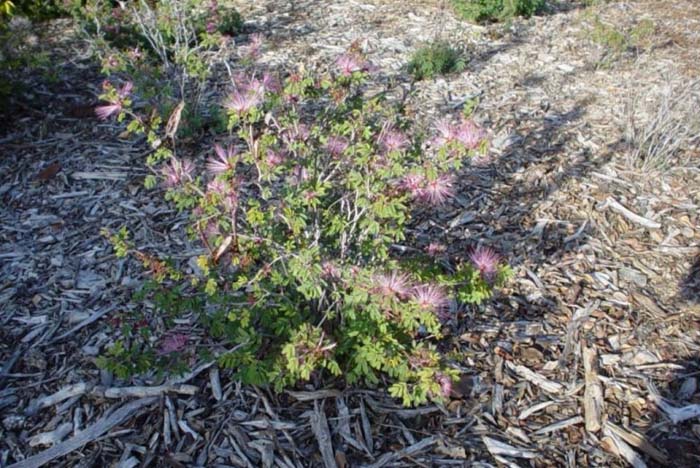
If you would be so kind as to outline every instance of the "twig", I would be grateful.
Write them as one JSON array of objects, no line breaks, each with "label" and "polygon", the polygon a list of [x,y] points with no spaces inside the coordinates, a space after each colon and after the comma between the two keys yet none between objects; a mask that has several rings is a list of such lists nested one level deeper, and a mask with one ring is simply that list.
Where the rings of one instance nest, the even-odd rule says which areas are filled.
[{"label": "twig", "polygon": [[661,227],[660,223],[638,215],[626,208],[614,199],[612,197],[608,197],[605,203],[601,208],[601,210],[609,206],[612,210],[617,212],[632,222],[643,226],[649,229],[657,229]]}]

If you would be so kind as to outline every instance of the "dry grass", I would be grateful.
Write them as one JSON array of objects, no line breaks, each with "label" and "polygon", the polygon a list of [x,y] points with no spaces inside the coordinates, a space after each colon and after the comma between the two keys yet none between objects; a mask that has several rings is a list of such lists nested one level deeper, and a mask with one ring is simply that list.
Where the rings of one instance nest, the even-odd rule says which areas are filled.
[{"label": "dry grass", "polygon": [[689,159],[693,146],[700,142],[700,116],[696,113],[700,103],[700,79],[689,83],[678,84],[669,79],[660,89],[637,92],[629,99],[626,108],[626,120],[625,137],[628,145],[627,162],[630,167],[642,170],[668,170],[675,164],[685,165],[691,162]]}]

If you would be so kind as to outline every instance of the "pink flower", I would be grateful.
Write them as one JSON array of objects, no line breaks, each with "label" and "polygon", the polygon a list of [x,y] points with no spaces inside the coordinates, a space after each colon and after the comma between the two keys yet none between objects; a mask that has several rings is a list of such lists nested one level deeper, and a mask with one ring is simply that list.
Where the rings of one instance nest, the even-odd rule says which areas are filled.
[{"label": "pink flower", "polygon": [[329,261],[324,261],[321,266],[321,274],[324,279],[329,279],[335,280],[340,278],[341,274],[339,269],[333,262]]},{"label": "pink flower", "polygon": [[389,274],[375,275],[374,281],[378,284],[374,289],[379,293],[387,297],[395,297],[404,298],[408,296],[411,289],[409,279],[407,275],[394,271]]},{"label": "pink flower", "polygon": [[484,131],[477,126],[472,120],[464,120],[455,128],[455,139],[466,148],[472,150],[478,148],[484,138]]},{"label": "pink flower", "polygon": [[498,270],[500,260],[500,256],[492,249],[488,247],[479,246],[470,253],[469,257],[472,263],[485,279],[490,280],[494,277]]},{"label": "pink flower", "polygon": [[97,117],[101,120],[106,120],[112,116],[121,112],[122,108],[122,104],[119,102],[116,103],[105,105],[95,107],[95,113]]},{"label": "pink flower", "polygon": [[170,334],[164,338],[161,344],[159,352],[161,354],[167,354],[171,353],[178,352],[184,349],[189,339],[188,335],[180,334]]},{"label": "pink flower", "polygon": [[192,180],[192,174],[194,170],[194,164],[189,160],[179,160],[174,157],[172,157],[169,163],[165,164],[162,170],[162,172],[165,178],[165,184],[169,187],[174,187],[183,182]]},{"label": "pink flower", "polygon": [[448,376],[440,372],[436,374],[436,381],[440,384],[442,396],[446,398],[450,396],[452,391],[452,379]]},{"label": "pink flower", "polygon": [[401,188],[409,192],[414,199],[422,199],[424,196],[424,188],[426,180],[424,176],[420,174],[407,174],[403,179],[400,184]]},{"label": "pink flower", "polygon": [[217,29],[217,24],[213,21],[210,20],[206,25],[206,32],[210,34],[213,34]]},{"label": "pink flower", "polygon": [[429,255],[434,257],[439,255],[445,252],[446,250],[446,246],[442,244],[431,242],[425,249],[428,254]]},{"label": "pink flower", "polygon": [[434,140],[435,144],[439,147],[441,147],[455,140],[456,129],[447,118],[443,118],[436,123],[436,129],[438,133]]},{"label": "pink flower", "polygon": [[262,79],[262,84],[265,90],[271,92],[278,92],[280,89],[280,85],[278,81],[275,77],[268,73],[264,73]]},{"label": "pink flower", "polygon": [[452,177],[447,175],[442,175],[431,181],[428,181],[423,188],[421,196],[423,200],[432,205],[441,205],[453,196]]},{"label": "pink flower", "polygon": [[214,148],[216,156],[215,158],[210,158],[207,163],[206,166],[209,172],[216,175],[235,169],[237,163],[236,152],[233,145],[229,145],[226,150],[218,144],[215,144]]},{"label": "pink flower", "polygon": [[250,60],[255,60],[259,58],[263,43],[263,36],[260,34],[254,34],[250,36],[250,41],[247,46],[241,47],[244,57]]},{"label": "pink flower", "polygon": [[363,63],[357,59],[354,55],[345,53],[336,59],[336,65],[343,76],[351,76],[355,72],[363,70]]},{"label": "pink flower", "polygon": [[285,158],[281,152],[272,150],[273,149],[267,149],[266,160],[269,166],[275,167],[283,163]]},{"label": "pink flower", "polygon": [[305,181],[309,180],[309,175],[307,169],[301,165],[297,165],[292,169],[291,182],[296,185],[298,185]]},{"label": "pink flower", "polygon": [[118,94],[119,98],[123,99],[127,97],[132,92],[133,88],[133,82],[129,81],[127,81],[122,85],[118,91]]},{"label": "pink flower", "polygon": [[336,157],[340,156],[349,146],[348,142],[345,138],[336,136],[331,136],[328,140],[325,146],[326,149],[331,156]]},{"label": "pink flower", "polygon": [[401,132],[387,125],[385,126],[378,138],[378,142],[386,152],[398,151],[404,149],[409,143],[408,138]]},{"label": "pink flower", "polygon": [[445,318],[449,305],[449,300],[443,289],[439,286],[434,284],[425,284],[414,287],[411,292],[413,300],[422,308],[433,312],[441,318]]},{"label": "pink flower", "polygon": [[246,113],[255,107],[260,103],[260,99],[256,94],[243,92],[243,93],[235,89],[228,97],[224,103],[224,107],[237,113],[240,114]]},{"label": "pink flower", "polygon": [[229,211],[233,211],[238,205],[238,193],[234,189],[230,189],[226,195],[223,198],[222,202],[225,209]]},{"label": "pink flower", "polygon": [[207,184],[207,191],[210,193],[215,194],[219,196],[223,196],[229,191],[228,184],[219,179],[214,179]]}]

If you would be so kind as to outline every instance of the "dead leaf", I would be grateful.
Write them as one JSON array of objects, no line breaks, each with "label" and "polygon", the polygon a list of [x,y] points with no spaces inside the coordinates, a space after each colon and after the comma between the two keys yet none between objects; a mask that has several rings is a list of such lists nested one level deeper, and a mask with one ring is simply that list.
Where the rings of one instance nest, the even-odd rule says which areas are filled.
[{"label": "dead leaf", "polygon": [[43,169],[39,172],[36,178],[40,181],[45,182],[55,177],[57,173],[61,170],[61,166],[58,162],[54,162]]}]

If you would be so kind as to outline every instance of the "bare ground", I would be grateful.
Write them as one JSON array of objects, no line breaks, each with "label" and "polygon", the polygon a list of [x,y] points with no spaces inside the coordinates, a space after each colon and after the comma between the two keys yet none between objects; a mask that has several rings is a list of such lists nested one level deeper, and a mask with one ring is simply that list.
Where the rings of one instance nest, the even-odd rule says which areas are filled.
[{"label": "bare ground", "polygon": [[[468,310],[454,322],[445,347],[463,376],[448,406],[401,409],[379,390],[307,388],[279,395],[230,382],[226,371],[193,363],[196,371],[164,389],[152,380],[122,382],[95,367],[94,360],[115,337],[109,321],[140,305],[129,301],[143,275],[137,263],[115,259],[99,230],[128,225],[141,248],[187,259],[198,251],[182,234],[182,219],[154,193],[142,189],[144,146],[115,138],[120,131],[91,117],[102,78],[63,20],[41,36],[53,59],[42,75],[25,77],[32,85],[7,113],[0,141],[0,423],[0,465],[8,465],[38,454],[52,466],[409,466],[668,466],[700,465],[700,394],[697,389],[700,344],[699,149],[691,146],[665,171],[639,171],[628,165],[624,131],[632,97],[651,94],[669,82],[683,83],[696,78],[700,46],[700,7],[694,2],[612,2],[590,7],[564,2],[541,17],[482,27],[462,23],[439,1],[293,1],[240,2],[249,30],[264,33],[270,45],[262,60],[269,68],[326,67],[336,55],[358,39],[378,68],[377,85],[393,82],[407,91],[409,111],[428,127],[437,115],[457,113],[467,99],[479,98],[476,118],[493,132],[491,160],[460,173],[461,192],[452,205],[437,213],[418,213],[410,243],[419,247],[436,238],[448,244],[451,255],[459,256],[480,240],[494,246],[511,260],[517,273],[507,290],[485,308]],[[460,46],[471,58],[465,73],[413,84],[401,68],[420,43],[438,37]],[[595,18],[628,31],[645,18],[654,22],[653,34],[617,54],[590,39]]]}]

